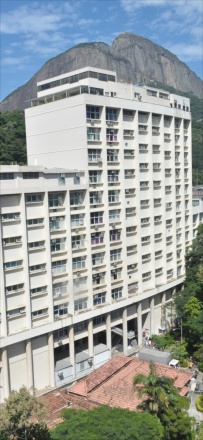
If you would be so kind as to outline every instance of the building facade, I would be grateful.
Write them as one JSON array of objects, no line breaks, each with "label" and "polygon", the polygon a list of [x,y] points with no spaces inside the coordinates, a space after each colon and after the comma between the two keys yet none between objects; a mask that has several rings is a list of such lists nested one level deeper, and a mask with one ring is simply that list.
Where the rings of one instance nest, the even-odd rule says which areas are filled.
[{"label": "building facade", "polygon": [[0,367],[1,387],[1,400],[22,384],[40,389],[58,386],[78,378],[110,359],[114,348],[128,354],[134,352],[142,342],[143,334],[161,333],[170,323],[164,304],[170,303],[174,291],[181,288],[184,280],[184,256],[192,238],[191,125],[190,103],[188,99],[149,87],[141,87],[117,82],[115,72],[87,68],[38,83],[38,96],[26,111],[26,124],[28,167],[1,167],[1,314],[1,362]]}]

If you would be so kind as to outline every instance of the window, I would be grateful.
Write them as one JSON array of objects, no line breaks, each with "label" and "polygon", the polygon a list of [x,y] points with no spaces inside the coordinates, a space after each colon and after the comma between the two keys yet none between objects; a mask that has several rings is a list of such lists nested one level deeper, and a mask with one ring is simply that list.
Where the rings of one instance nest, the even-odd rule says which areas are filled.
[{"label": "window", "polygon": [[145,272],[147,273],[143,273],[142,276],[142,280],[144,281],[151,278],[151,272]]},{"label": "window", "polygon": [[59,239],[61,238],[56,238],[58,239],[52,239],[51,242],[51,252],[57,252],[65,250],[65,242],[66,244],[65,238]]},{"label": "window", "polygon": [[105,303],[106,301],[106,292],[104,292],[94,295],[93,296],[93,306],[99,305]]},{"label": "window", "polygon": [[3,241],[3,246],[8,245],[16,244],[20,244],[22,241],[22,237],[20,236],[18,237],[14,237],[4,238]]},{"label": "window", "polygon": [[141,191],[143,189],[149,188],[149,181],[141,181],[140,183],[140,187]]},{"label": "window", "polygon": [[19,261],[13,261],[5,263],[4,262],[4,266],[5,270],[18,268],[18,267],[22,266],[23,261],[21,260],[17,260]]},{"label": "window", "polygon": [[166,242],[167,244],[171,244],[172,242],[172,236],[168,236],[170,237],[166,237]]},{"label": "window", "polygon": [[156,171],[157,171],[161,169],[161,164],[159,163],[153,163],[153,170]]},{"label": "window", "polygon": [[106,121],[117,121],[117,109],[115,108],[111,108],[107,107],[106,110]]},{"label": "window", "polygon": [[70,194],[70,204],[71,206],[75,206],[82,205],[83,204],[83,200],[84,196],[83,192],[71,191]]},{"label": "window", "polygon": [[148,149],[148,144],[139,144],[139,151],[142,152],[146,152]]},{"label": "window", "polygon": [[146,163],[140,163],[139,167],[140,169],[140,171],[147,171],[148,169],[148,164]]},{"label": "window", "polygon": [[125,179],[128,178],[136,177],[135,176],[135,170],[133,169],[129,169],[125,170]]},{"label": "window", "polygon": [[149,89],[147,89],[147,95],[157,97],[157,91]]},{"label": "window", "polygon": [[108,173],[108,182],[118,182],[119,180],[119,171],[117,171],[109,170]]},{"label": "window", "polygon": [[1,216],[0,217],[2,221],[13,220],[19,220],[20,218],[20,213],[8,213],[6,214],[1,214]]},{"label": "window", "polygon": [[14,178],[14,173],[4,172],[6,173],[0,173],[0,180],[13,180]]},{"label": "window", "polygon": [[[66,337],[68,334],[68,330],[67,328],[64,328],[54,331],[54,340],[58,340],[58,341],[64,337]],[[75,331],[75,326],[74,329]]]},{"label": "window", "polygon": [[109,142],[117,142],[118,140],[118,130],[116,129],[106,129],[106,141]]},{"label": "window", "polygon": [[92,183],[101,183],[101,181],[102,171],[89,171],[89,182]]},{"label": "window", "polygon": [[150,243],[150,236],[146,236],[141,238],[141,243],[144,244]]},{"label": "window", "polygon": [[85,246],[85,236],[81,235],[77,235],[77,236],[72,237],[72,249],[77,249],[81,248]]},{"label": "window", "polygon": [[67,261],[65,260],[62,260],[58,261],[52,262],[52,275],[56,275],[66,272],[66,265]]},{"label": "window", "polygon": [[104,240],[104,233],[102,232],[95,232],[97,233],[92,233],[91,236],[91,245],[93,245],[102,244]]},{"label": "window", "polygon": [[102,324],[106,322],[105,315],[100,315],[100,316],[93,318],[93,326],[97,326]]},{"label": "window", "polygon": [[173,253],[171,252],[166,254],[167,260],[168,261],[172,260],[173,256]]},{"label": "window", "polygon": [[10,318],[16,315],[18,315],[25,314],[26,312],[26,308],[24,307],[20,307],[22,308],[11,309],[13,310],[8,310],[6,313],[7,318]]},{"label": "window", "polygon": [[172,227],[172,219],[168,219],[170,220],[166,220],[166,229],[168,227]]},{"label": "window", "polygon": [[27,226],[31,226],[43,224],[44,220],[43,218],[39,218],[35,219],[31,219],[27,220]]},{"label": "window", "polygon": [[91,225],[94,225],[103,223],[103,212],[93,212],[91,213],[90,214],[90,221]]},{"label": "window", "polygon": [[120,230],[117,230],[115,229],[109,232],[109,236],[110,242],[112,241],[116,241],[121,239],[121,234]]},{"label": "window", "polygon": [[33,296],[42,294],[47,293],[47,286],[39,286],[41,287],[34,288],[30,290],[30,295]]},{"label": "window", "polygon": [[73,270],[77,270],[80,269],[85,268],[86,264],[86,256],[81,256],[83,257],[79,257],[73,258],[72,263]]},{"label": "window", "polygon": [[149,207],[149,200],[141,200],[140,203],[141,210],[143,208]]},{"label": "window", "polygon": [[101,132],[100,128],[98,128],[88,127],[87,130],[87,140],[90,141],[100,141],[100,130]]},{"label": "window", "polygon": [[137,245],[130,245],[132,246],[127,246],[127,255],[129,255],[133,253],[133,254],[137,252]]},{"label": "window", "polygon": [[110,203],[114,203],[119,202],[119,191],[113,190],[109,191],[108,192],[108,202]]},{"label": "window", "polygon": [[135,264],[131,264],[127,266],[127,270],[129,271],[133,270],[137,270],[137,263]]},{"label": "window", "polygon": [[80,176],[77,172],[77,175],[76,173],[73,179],[74,186],[76,184],[80,184]]},{"label": "window", "polygon": [[97,253],[92,255],[92,265],[95,266],[101,264],[103,264],[104,260],[104,254],[103,252],[101,253]]},{"label": "window", "polygon": [[39,172],[24,172],[22,173],[23,179],[39,179]]},{"label": "window", "polygon": [[121,259],[121,249],[114,249],[116,250],[111,250],[110,253],[110,261],[117,261]]},{"label": "window", "polygon": [[96,286],[100,286],[100,285],[105,283],[105,272],[101,273],[98,273],[93,275],[92,278],[92,283],[94,287]]},{"label": "window", "polygon": [[150,222],[150,218],[148,217],[146,218],[141,218],[141,225],[149,224]]},{"label": "window", "polygon": [[153,188],[155,189],[159,189],[161,186],[161,181],[153,181]]},{"label": "window", "polygon": [[193,199],[192,202],[192,206],[199,206],[200,204],[200,200],[196,199]]},{"label": "window", "polygon": [[121,279],[122,273],[122,268],[117,268],[119,269],[115,269],[111,270],[111,281],[115,281]]},{"label": "window", "polygon": [[37,310],[32,312],[31,316],[33,317],[31,318],[38,318],[43,317],[43,316],[48,314],[48,308],[44,308],[44,309]]},{"label": "window", "polygon": [[109,212],[109,222],[120,221],[120,210],[112,210],[110,211]]},{"label": "window", "polygon": [[87,104],[86,111],[86,115],[87,119],[99,119],[100,115],[99,117],[99,107],[93,106],[88,106]]},{"label": "window", "polygon": [[138,289],[138,282],[133,282],[135,283],[128,284],[128,293],[131,294],[136,293]]},{"label": "window", "polygon": [[162,206],[161,205],[161,199],[160,198],[156,198],[155,200],[154,198],[154,207]]},{"label": "window", "polygon": [[75,311],[79,311],[87,308],[87,298],[82,298],[84,299],[79,299],[74,301],[74,309]]},{"label": "window", "polygon": [[5,291],[6,294],[13,293],[17,293],[15,292],[20,291],[24,289],[24,284],[22,283],[20,284],[13,285],[9,286],[6,286]]},{"label": "window", "polygon": [[90,204],[96,204],[94,205],[102,203],[102,197],[103,193],[102,192],[94,191],[95,192],[90,192]]},{"label": "window", "polygon": [[165,177],[170,177],[171,175],[171,169],[166,168],[165,171]]},{"label": "window", "polygon": [[156,251],[155,254],[155,259],[158,259],[162,257],[162,250],[158,250],[160,251]]},{"label": "window", "polygon": [[127,227],[126,230],[126,234],[129,235],[137,233],[136,232],[136,226],[129,226],[131,227]]},{"label": "window", "polygon": [[145,262],[151,260],[151,255],[149,252],[148,254],[142,255],[142,261]]},{"label": "window", "polygon": [[51,217],[50,220],[50,230],[52,231],[58,229],[63,229],[65,226],[65,221],[64,223],[65,217],[63,216],[61,217]]},{"label": "window", "polygon": [[118,162],[118,150],[109,150],[108,148],[107,153],[107,162]]},{"label": "window", "polygon": [[84,226],[84,214],[77,214],[75,215],[71,215],[71,227],[75,227]]},{"label": "window", "polygon": [[171,193],[171,186],[165,186],[165,194],[167,194]]},{"label": "window", "polygon": [[156,277],[162,275],[163,273],[163,268],[162,267],[160,268],[155,269],[155,275]]},{"label": "window", "polygon": [[130,208],[126,208],[126,217],[128,217],[132,215],[135,215],[136,213],[136,208],[134,207]]},{"label": "window", "polygon": [[68,305],[69,304],[65,303],[63,304],[62,304],[54,306],[54,318],[62,317],[63,316],[68,314]]},{"label": "window", "polygon": [[162,233],[158,233],[154,235],[155,241],[159,241],[162,240]]},{"label": "window", "polygon": [[157,223],[161,222],[162,221],[162,217],[160,214],[159,216],[155,216],[154,218],[154,222]]},{"label": "window", "polygon": [[46,264],[39,264],[37,265],[33,265],[29,267],[29,272],[41,271],[45,271],[46,269]]},{"label": "window", "polygon": [[64,205],[65,193],[52,193],[48,195],[49,201],[49,205],[50,209],[52,207],[57,207],[62,206]]},{"label": "window", "polygon": [[101,160],[101,150],[99,149],[88,149],[88,161],[91,162],[97,162]]},{"label": "window", "polygon": [[160,145],[152,145],[153,154],[161,153],[160,152]]},{"label": "window", "polygon": [[65,282],[59,282],[61,283],[57,283],[53,285],[53,297],[55,298],[59,297],[59,299],[62,295],[67,294],[67,283]]},{"label": "window", "polygon": [[28,247],[29,251],[31,249],[39,248],[40,247],[44,247],[45,245],[45,241],[36,241],[38,242],[34,242],[28,243]]},{"label": "window", "polygon": [[43,201],[43,195],[41,194],[31,194],[29,195],[25,195],[25,203],[38,203]]},{"label": "window", "polygon": [[118,300],[116,299],[122,298],[122,294],[123,288],[121,287],[113,289],[112,288],[111,295],[113,300]]}]

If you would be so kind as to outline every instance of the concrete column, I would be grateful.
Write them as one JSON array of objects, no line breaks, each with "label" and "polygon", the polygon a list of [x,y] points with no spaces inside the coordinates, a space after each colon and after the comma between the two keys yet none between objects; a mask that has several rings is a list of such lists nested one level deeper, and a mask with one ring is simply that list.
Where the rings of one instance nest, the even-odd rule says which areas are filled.
[{"label": "concrete column", "polygon": [[127,308],[124,308],[122,315],[122,319],[123,335],[123,350],[124,354],[128,355],[127,354],[128,347],[127,330]]},{"label": "concrete column", "polygon": [[154,335],[155,330],[154,329],[154,297],[151,297],[150,300],[150,337],[153,333]]},{"label": "concrete column", "polygon": [[139,302],[137,306],[137,315],[138,331],[138,346],[142,345],[142,312],[141,314],[142,310],[141,302]]},{"label": "concrete column", "polygon": [[9,382],[9,376],[8,359],[8,355],[7,350],[5,347],[2,351],[2,368],[3,384],[3,388],[4,398],[8,398],[9,396],[10,387]]},{"label": "concrete column", "polygon": [[106,316],[106,343],[108,348],[110,352],[110,360],[112,356],[112,345],[111,328],[111,315],[109,312]]},{"label": "concrete column", "polygon": [[69,349],[70,359],[70,363],[72,366],[73,378],[75,378],[76,374],[75,357],[75,353],[74,336],[74,329],[72,324],[69,328]]},{"label": "concrete column", "polygon": [[89,356],[93,358],[94,356],[94,350],[93,333],[93,321],[91,318],[88,322],[88,346]]},{"label": "concrete column", "polygon": [[32,344],[30,339],[29,339],[27,340],[26,341],[26,359],[27,377],[27,388],[32,392],[33,392],[34,382],[33,373],[33,369],[32,352]]},{"label": "concrete column", "polygon": [[49,333],[48,334],[48,340],[49,358],[49,367],[50,385],[51,387],[55,387],[55,382],[54,365],[54,344],[53,333],[51,332]]}]

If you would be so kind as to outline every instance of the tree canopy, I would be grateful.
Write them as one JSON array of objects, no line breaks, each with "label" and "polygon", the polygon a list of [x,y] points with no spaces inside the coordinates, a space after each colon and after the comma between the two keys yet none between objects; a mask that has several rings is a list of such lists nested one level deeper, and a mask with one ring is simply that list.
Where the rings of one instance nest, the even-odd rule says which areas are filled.
[{"label": "tree canopy", "polygon": [[146,396],[146,399],[140,403],[139,407],[149,413],[154,414],[158,417],[164,429],[164,440],[192,440],[193,436],[192,432],[193,420],[188,415],[187,410],[189,406],[188,400],[185,398],[180,396],[173,384],[173,380],[165,376],[158,377],[155,366],[151,361],[150,366],[150,372],[148,376],[142,374],[136,375],[133,382],[134,386],[139,384],[143,385],[138,392],[138,396]]},{"label": "tree canopy", "polygon": [[42,402],[33,395],[32,396],[24,386],[17,392],[12,392],[7,400],[6,398],[5,405],[2,405],[0,409],[0,440],[50,440],[50,435],[48,429],[44,421],[46,414],[45,408]]},{"label": "tree canopy", "polygon": [[0,165],[7,165],[15,163],[22,165],[27,163],[26,140],[25,127],[25,123],[24,112],[19,110],[14,110],[10,112],[0,113],[0,142],[1,146],[0,153]]},{"label": "tree canopy", "polygon": [[88,411],[71,409],[63,411],[64,422],[57,426],[51,433],[51,439],[54,440],[111,440],[150,440],[154,439],[159,440],[163,439],[163,428],[158,418],[146,413],[136,413],[127,409],[113,408],[106,406],[100,406]]}]

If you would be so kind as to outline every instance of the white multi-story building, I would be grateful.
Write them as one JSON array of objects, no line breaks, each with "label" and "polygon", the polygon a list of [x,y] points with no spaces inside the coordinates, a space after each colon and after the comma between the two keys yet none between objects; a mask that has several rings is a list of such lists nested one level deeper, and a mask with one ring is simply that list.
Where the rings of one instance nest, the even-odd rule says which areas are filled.
[{"label": "white multi-story building", "polygon": [[115,72],[87,68],[38,83],[38,96],[26,111],[26,123],[28,167],[1,166],[1,289],[0,358],[1,400],[22,384],[39,389],[58,386],[76,379],[109,359],[115,346],[128,355],[141,343],[143,334],[160,333],[167,324],[165,303],[170,302],[174,291],[181,288],[184,280],[184,254],[192,239],[191,125],[190,103],[188,99],[149,87],[141,87],[117,82]]},{"label": "white multi-story building", "polygon": [[192,209],[193,217],[193,238],[195,238],[197,233],[198,226],[203,223],[203,186],[194,186],[193,189]]}]

